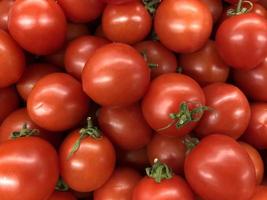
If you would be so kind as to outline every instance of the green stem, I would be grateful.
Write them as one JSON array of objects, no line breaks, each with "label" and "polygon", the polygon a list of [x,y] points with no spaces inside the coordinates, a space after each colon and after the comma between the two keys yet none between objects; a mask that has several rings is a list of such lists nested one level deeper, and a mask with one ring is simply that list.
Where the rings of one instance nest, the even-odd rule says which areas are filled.
[{"label": "green stem", "polygon": [[143,5],[144,3],[145,7],[152,16],[154,16],[157,8],[161,1],[162,0],[143,0]]},{"label": "green stem", "polygon": [[13,131],[15,132],[11,133],[10,138],[13,139],[19,138],[21,137],[25,137],[37,135],[39,134],[39,130],[37,129],[29,129],[27,123],[25,123],[21,126],[23,127],[19,130],[21,131]]},{"label": "green stem", "polygon": [[69,189],[68,185],[64,182],[62,178],[60,177],[58,180],[57,184],[56,185],[55,190],[60,191],[68,191]]},{"label": "green stem", "polygon": [[243,0],[239,0],[238,5],[237,3],[236,13],[240,13],[242,8]]},{"label": "green stem", "polygon": [[159,67],[159,65],[155,63],[150,63],[148,62],[148,58],[146,50],[144,50],[141,52],[141,56],[142,55],[144,59],[147,63],[150,69],[155,69]]},{"label": "green stem", "polygon": [[186,136],[183,141],[183,142],[186,147],[186,151],[187,149],[186,154],[187,154],[193,150],[197,145],[198,143],[199,145],[199,139],[194,137],[188,136]]},{"label": "green stem", "polygon": [[157,159],[155,159],[154,162],[153,166],[149,168],[146,168],[146,173],[149,177],[154,179],[157,183],[159,183],[164,179],[171,179],[173,175],[172,171],[166,164],[162,163]]}]

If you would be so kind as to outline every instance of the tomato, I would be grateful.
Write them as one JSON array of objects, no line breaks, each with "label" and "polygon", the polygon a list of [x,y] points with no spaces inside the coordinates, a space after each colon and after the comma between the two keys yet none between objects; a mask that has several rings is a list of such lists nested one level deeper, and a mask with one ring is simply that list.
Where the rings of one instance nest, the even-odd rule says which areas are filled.
[{"label": "tomato", "polygon": [[257,3],[254,3],[253,8],[251,11],[252,12],[262,16],[266,18],[267,18],[267,12],[266,8],[264,8],[261,4]]},{"label": "tomato", "polygon": [[70,41],[75,39],[79,37],[84,35],[88,35],[90,33],[86,25],[84,24],[78,24],[72,23],[68,23],[67,28],[67,41]]},{"label": "tomato", "polygon": [[[238,3],[239,0],[223,0],[229,3],[234,4]],[[250,0],[250,2],[257,2],[259,0]]]},{"label": "tomato", "polygon": [[14,0],[4,0],[0,1],[0,29],[6,30],[9,28],[7,27],[8,21],[8,14],[10,9],[13,5],[14,4]]},{"label": "tomato", "polygon": [[16,85],[18,91],[21,97],[25,100],[27,100],[28,97],[33,88],[38,80],[47,75],[52,73],[59,72],[59,68],[49,64],[39,63],[35,63],[37,64],[33,64],[27,67],[23,74],[23,75],[19,81]]},{"label": "tomato", "polygon": [[[195,122],[196,118],[192,116],[192,112],[191,107],[201,106],[205,105],[205,99],[204,94],[202,90],[198,84],[194,80],[187,76],[182,74],[168,73],[160,76],[152,81],[151,85],[143,99],[142,104],[142,108],[144,116],[149,125],[156,131],[162,134],[173,136],[183,136],[187,134],[195,127],[197,123]],[[183,108],[185,104],[191,110],[189,114]],[[192,117],[192,119],[188,119],[188,115]],[[201,109],[199,114],[202,114]],[[177,115],[181,115],[180,117]]]},{"label": "tomato", "polygon": [[[111,142],[104,136],[100,136],[98,130],[91,126],[88,126],[87,128],[80,130],[76,130],[70,133],[61,145],[59,153],[60,157],[60,164],[61,174],[63,179],[69,187],[77,191],[82,192],[90,192],[95,190],[101,187],[110,177],[114,169],[116,160],[115,151],[113,147]],[[78,149],[74,151],[74,144],[76,148],[77,143],[78,145]],[[80,143],[76,142],[80,141]]]},{"label": "tomato", "polygon": [[164,0],[157,9],[154,22],[155,30],[161,42],[168,48],[178,53],[187,53],[194,52],[200,49],[207,41],[210,35],[212,28],[212,17],[211,13],[206,5],[202,2],[198,0]]},{"label": "tomato", "polygon": [[232,137],[236,139],[240,137],[244,132],[249,124],[250,116],[250,109],[248,101],[244,94],[236,87],[234,85],[223,83],[215,83],[207,86],[203,89],[205,94],[206,100],[206,105],[211,108],[211,111],[204,114],[195,130],[196,134],[200,137],[204,137],[214,133],[227,135]]},{"label": "tomato", "polygon": [[3,121],[8,115],[19,107],[19,97],[17,92],[15,88],[13,87],[8,87],[6,88],[1,88],[0,91],[0,126]]},{"label": "tomato", "polygon": [[19,80],[23,73],[25,66],[25,57],[23,52],[20,48],[10,36],[5,32],[1,30],[0,31],[0,82],[0,88],[8,87],[9,86],[15,83]]},{"label": "tomato", "polygon": [[205,3],[209,9],[212,15],[213,19],[213,23],[214,23],[218,20],[222,13],[223,9],[222,1],[220,0],[200,0]]},{"label": "tomato", "polygon": [[118,4],[127,3],[132,1],[136,1],[134,0],[102,0],[103,2],[111,4]]},{"label": "tomato", "polygon": [[267,186],[257,186],[256,191],[252,198],[250,199],[253,200],[265,200],[267,195]]},{"label": "tomato", "polygon": [[251,116],[248,127],[247,128],[243,136],[243,140],[250,144],[259,149],[266,149],[267,147],[267,125],[266,127],[267,121],[267,104],[265,103],[252,103],[250,107],[251,107]]},{"label": "tomato", "polygon": [[62,192],[54,191],[52,195],[47,199],[50,200],[76,200],[76,199],[72,193],[70,192]]},{"label": "tomato", "polygon": [[142,98],[148,88],[150,80],[150,71],[143,57],[133,48],[125,44],[117,43],[113,43],[98,49],[92,56],[86,64],[82,74],[83,89],[87,94],[90,97],[97,103],[104,106],[122,106],[129,105],[136,102]]},{"label": "tomato", "polygon": [[259,3],[266,8],[267,8],[267,0],[259,0]]},{"label": "tomato", "polygon": [[259,153],[255,148],[248,144],[244,142],[239,142],[245,150],[246,150],[254,165],[256,173],[256,176],[257,184],[261,184],[262,180],[263,180],[264,170],[264,164],[260,154]]},{"label": "tomato", "polygon": [[108,4],[103,13],[102,20],[102,27],[105,34],[108,39],[115,42],[120,42],[124,43],[133,44],[142,40],[149,34],[152,25],[152,21],[151,17],[149,13],[141,2],[137,1],[133,1],[133,2],[125,4],[118,5]]},{"label": "tomato", "polygon": [[152,135],[152,130],[146,122],[143,116],[141,108],[138,104],[135,104],[130,106],[117,108],[111,107],[103,107],[99,110],[98,115],[98,120],[100,128],[113,143],[122,149],[127,150],[136,150],[144,147],[148,144],[151,139]]},{"label": "tomato", "polygon": [[94,192],[94,200],[132,200],[132,194],[135,186],[139,181],[142,177],[139,174],[139,173],[134,170],[130,168],[120,168],[116,170],[115,170],[113,174],[109,180],[100,188],[95,191]]},{"label": "tomato", "polygon": [[216,47],[214,41],[210,40],[209,40],[203,48],[196,52],[188,54],[181,54],[179,60],[179,64],[182,69],[182,73],[183,73],[193,78],[201,85],[205,86],[206,85],[216,82],[224,82],[227,80],[229,72],[229,68],[223,61],[219,55],[216,49]]},{"label": "tomato", "polygon": [[66,50],[64,61],[65,63],[65,68],[68,73],[72,75],[78,79],[82,79],[81,78],[82,71],[86,63],[96,50],[97,49],[109,43],[108,42],[108,41],[102,38],[93,36],[83,36],[76,39],[69,44]]},{"label": "tomato", "polygon": [[34,122],[41,127],[51,131],[61,131],[66,130],[72,128],[80,122],[86,115],[88,111],[88,100],[85,94],[83,93],[82,88],[80,83],[69,75],[62,73],[54,73],[44,77],[37,82],[31,92],[28,98],[27,103],[27,107],[29,115]]},{"label": "tomato", "polygon": [[94,20],[101,15],[102,12],[105,6],[105,4],[99,0],[58,0],[59,5],[61,6],[65,13],[65,14],[70,21],[78,23],[82,23],[89,22]]},{"label": "tomato", "polygon": [[159,43],[160,42],[154,41],[142,41],[142,42],[135,44],[134,47],[144,56],[146,60],[148,65],[156,65],[156,67],[151,66],[151,78],[153,78],[157,77],[162,74],[176,72],[178,65],[177,60],[175,54]]},{"label": "tomato", "polygon": [[46,199],[50,196],[53,191],[57,181],[59,174],[58,163],[58,159],[56,150],[48,143],[40,138],[34,137],[24,137],[9,141],[0,145],[0,192],[0,200],[19,200],[23,199],[32,200],[42,200]]},{"label": "tomato", "polygon": [[184,164],[186,152],[186,148],[184,144],[183,143],[182,139],[178,138],[173,138],[165,136],[160,134],[156,134],[148,145],[147,148],[147,154],[151,165],[152,164],[153,164],[155,159],[157,158],[158,159],[162,162],[168,165],[175,173],[176,174],[183,174],[184,169]]},{"label": "tomato", "polygon": [[184,168],[186,178],[193,190],[202,198],[206,200],[214,200],[214,196],[218,200],[250,200],[251,196],[253,195],[256,183],[255,169],[252,162],[244,148],[229,136],[215,134],[208,136],[201,140],[199,144],[190,152],[186,159]]},{"label": "tomato", "polygon": [[235,83],[247,96],[256,101],[267,101],[267,93],[264,92],[266,87],[267,81],[267,56],[262,63],[255,68],[250,70],[233,70],[233,78],[235,82]]},{"label": "tomato", "polygon": [[54,52],[60,49],[64,44],[67,26],[65,17],[63,12],[56,2],[53,0],[16,0],[9,14],[8,28],[13,38],[26,50],[34,54],[41,55],[46,55]]},{"label": "tomato", "polygon": [[267,54],[267,20],[259,15],[252,13],[237,15],[226,20],[221,24],[216,34],[216,45],[219,53],[225,62],[229,65],[234,68],[243,69],[252,69],[254,68],[263,61]]}]

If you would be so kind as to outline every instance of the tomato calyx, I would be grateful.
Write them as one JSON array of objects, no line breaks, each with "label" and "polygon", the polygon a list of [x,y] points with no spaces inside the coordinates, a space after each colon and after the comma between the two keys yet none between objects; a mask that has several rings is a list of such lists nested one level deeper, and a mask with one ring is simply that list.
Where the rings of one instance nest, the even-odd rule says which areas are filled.
[{"label": "tomato calyx", "polygon": [[56,185],[55,190],[63,192],[70,190],[69,189],[68,185],[64,182],[62,178],[60,177],[58,180],[58,181]]},{"label": "tomato calyx", "polygon": [[[239,1],[237,5],[236,9],[234,9],[232,8],[227,11],[227,15],[229,16],[233,16],[238,15],[249,13],[253,8],[253,6],[254,6],[252,2],[248,1],[240,0]],[[248,8],[246,7],[241,6],[243,5],[243,4],[244,3],[248,4]]]},{"label": "tomato calyx", "polygon": [[149,68],[154,69],[159,67],[159,65],[155,63],[148,63],[148,61],[147,53],[145,50],[141,52],[141,56],[142,55],[144,59],[148,64]]},{"label": "tomato calyx", "polygon": [[145,7],[152,16],[154,16],[157,8],[161,2],[163,0],[143,0],[143,5],[144,3]]},{"label": "tomato calyx", "polygon": [[16,139],[21,137],[25,137],[34,136],[39,134],[39,130],[37,129],[29,129],[27,123],[24,123],[21,129],[19,130],[21,131],[13,131],[15,132],[11,133],[10,138],[12,139]]},{"label": "tomato calyx", "polygon": [[148,177],[152,178],[158,183],[159,183],[164,179],[171,179],[173,175],[173,173],[171,169],[165,164],[160,162],[159,159],[156,158],[152,167],[146,168],[146,173]]},{"label": "tomato calyx", "polygon": [[184,141],[182,141],[185,146],[186,146],[186,154],[189,154],[199,143],[200,142],[198,138],[189,136],[187,136],[182,140]]}]

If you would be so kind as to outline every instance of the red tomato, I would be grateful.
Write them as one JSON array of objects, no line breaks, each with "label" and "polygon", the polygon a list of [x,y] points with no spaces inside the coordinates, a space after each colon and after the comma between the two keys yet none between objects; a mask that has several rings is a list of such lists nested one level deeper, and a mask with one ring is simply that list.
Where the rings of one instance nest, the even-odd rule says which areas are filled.
[{"label": "red tomato", "polygon": [[9,14],[8,27],[9,30],[14,39],[25,49],[30,52],[34,54],[41,55],[46,55],[54,52],[60,49],[63,45],[65,40],[66,30],[66,20],[63,12],[56,2],[53,0],[16,0]]},{"label": "red tomato", "polygon": [[186,178],[193,190],[202,198],[206,200],[214,200],[214,196],[218,200],[250,200],[254,192],[256,182],[255,169],[252,162],[247,153],[235,140],[228,136],[222,135],[212,135],[204,138],[188,155],[185,162],[185,172]]},{"label": "red tomato", "polygon": [[13,5],[14,4],[14,0],[4,0],[0,1],[0,29],[6,30],[9,28],[7,27],[8,21],[8,14],[10,9]]},{"label": "red tomato", "polygon": [[0,200],[22,200],[20,199],[28,200],[42,200],[46,199],[50,196],[53,191],[57,181],[59,174],[58,163],[58,159],[56,150],[48,143],[40,138],[34,137],[24,137],[9,141],[0,145]]},{"label": "red tomato", "polygon": [[54,73],[44,77],[37,82],[31,92],[28,98],[27,103],[27,107],[29,115],[34,122],[41,127],[51,131],[61,131],[66,130],[72,128],[78,124],[85,117],[88,112],[88,100],[85,94],[83,93],[82,88],[80,83],[69,75],[62,73]]},{"label": "red tomato", "polygon": [[105,4],[99,0],[58,0],[59,5],[61,6],[65,13],[65,14],[70,21],[80,23],[89,22],[94,20],[101,15],[102,12],[105,6]]},{"label": "red tomato", "polygon": [[180,65],[182,69],[182,73],[183,73],[193,78],[201,85],[205,86],[206,85],[217,82],[224,82],[227,80],[229,72],[229,68],[223,61],[219,55],[216,48],[214,41],[209,40],[203,48],[196,52],[189,54],[181,54],[179,60],[179,65]]},{"label": "red tomato", "polygon": [[218,20],[222,13],[223,9],[222,1],[220,0],[200,0],[205,3],[209,9],[212,15],[213,19],[213,23],[214,23]]},{"label": "red tomato", "polygon": [[259,3],[265,7],[266,9],[267,7],[267,0],[259,0]]},{"label": "red tomato", "polygon": [[77,200],[71,192],[62,192],[54,191],[52,195],[47,199],[49,200]]},{"label": "red tomato", "polygon": [[0,88],[3,88],[11,85],[15,83],[19,80],[23,73],[25,66],[25,59],[23,51],[20,48],[10,36],[5,32],[1,30],[0,31],[0,82]]},{"label": "red tomato", "polygon": [[91,36],[83,36],[76,39],[69,44],[66,50],[64,61],[65,63],[65,68],[68,73],[72,75],[78,79],[82,79],[81,78],[82,71],[86,63],[96,50],[97,49],[109,43],[108,42],[107,40],[99,37]]},{"label": "red tomato", "polygon": [[143,55],[146,60],[148,65],[156,65],[156,67],[151,66],[151,77],[154,78],[162,74],[176,72],[178,65],[177,60],[175,54],[159,43],[160,42],[154,41],[142,41],[142,42],[135,44],[134,47]]},{"label": "red tomato", "polygon": [[198,125],[195,130],[197,136],[202,137],[215,133],[227,135],[236,139],[240,137],[243,134],[247,127],[250,119],[250,109],[248,101],[244,94],[236,87],[230,84],[222,83],[215,83],[207,86],[203,89],[205,94],[206,100],[206,105],[212,109],[210,112],[205,112]]},{"label": "red tomato", "polygon": [[78,24],[72,23],[68,23],[67,28],[67,41],[70,41],[75,39],[79,37],[84,35],[88,35],[90,33],[87,26],[84,24]]},{"label": "red tomato", "polygon": [[253,8],[251,11],[253,13],[255,13],[264,17],[267,18],[267,11],[262,5],[258,3],[254,3]]},{"label": "red tomato", "polygon": [[27,67],[23,74],[23,75],[19,81],[16,85],[18,91],[21,97],[26,101],[29,95],[36,83],[38,81],[45,76],[52,73],[59,72],[60,70],[60,69],[52,65],[48,64],[36,63],[38,64],[33,64]]},{"label": "red tomato", "polygon": [[100,188],[95,191],[94,192],[94,200],[132,200],[132,195],[134,188],[138,182],[139,182],[142,177],[139,174],[139,173],[134,170],[130,168],[120,168],[115,171],[114,172],[110,179]]},{"label": "red tomato", "polygon": [[[202,90],[198,84],[194,80],[187,76],[182,74],[168,73],[160,76],[152,81],[149,89],[143,99],[142,106],[143,113],[145,118],[148,123],[154,130],[159,132],[159,133],[171,136],[183,136],[187,134],[196,126],[196,122],[193,121],[193,117],[195,119],[191,114],[181,109],[182,104],[187,104],[191,111],[191,107],[200,106],[198,107],[205,105],[205,99],[204,94]],[[192,118],[191,121],[188,117],[188,114]],[[172,119],[171,115],[175,115]],[[173,124],[172,127],[168,125]],[[200,115],[203,112],[199,112]],[[181,115],[180,117],[177,115]]]},{"label": "red tomato", "polygon": [[105,34],[108,39],[115,42],[120,42],[124,43],[133,44],[142,40],[149,34],[152,25],[152,21],[151,17],[149,13],[141,2],[137,1],[133,1],[133,2],[125,4],[118,5],[114,5],[110,4],[105,8],[102,18],[102,27]]},{"label": "red tomato", "polygon": [[266,200],[267,194],[267,186],[257,186],[256,191],[252,198],[249,200]]},{"label": "red tomato", "polygon": [[152,135],[152,130],[146,122],[143,116],[141,108],[138,104],[135,104],[130,106],[117,108],[111,107],[103,107],[99,110],[98,115],[98,119],[99,125],[109,139],[116,145],[122,149],[127,150],[136,150],[144,147],[150,142]]},{"label": "red tomato", "polygon": [[8,87],[6,88],[1,88],[0,91],[0,126],[3,121],[8,115],[19,107],[19,97],[17,92],[15,88],[13,87]]},{"label": "red tomato", "polygon": [[82,76],[83,88],[87,95],[93,99],[98,104],[106,106],[122,106],[129,105],[136,102],[142,98],[148,88],[150,80],[150,71],[143,57],[132,47],[125,44],[117,43],[112,43],[100,48],[95,52],[87,63],[83,71]]},{"label": "red tomato", "polygon": [[267,20],[259,15],[251,13],[247,13],[249,14],[245,14],[234,16],[224,21],[220,26],[217,32],[216,37],[216,45],[219,53],[225,62],[229,65],[235,68],[244,69],[250,69],[254,68],[263,61],[267,54]]},{"label": "red tomato", "polygon": [[103,2],[111,4],[118,4],[127,3],[132,1],[136,1],[134,0],[102,0]]},{"label": "red tomato", "polygon": [[256,101],[267,101],[267,93],[262,91],[265,91],[267,83],[267,56],[264,61],[259,65],[255,68],[251,70],[233,70],[233,78],[235,82],[235,83],[247,96]]},{"label": "red tomato", "polygon": [[210,35],[212,28],[212,17],[211,13],[206,5],[202,2],[198,0],[164,0],[160,5],[157,10],[155,17],[155,30],[161,42],[168,48],[178,53],[188,53],[196,51],[200,49],[207,41]]}]

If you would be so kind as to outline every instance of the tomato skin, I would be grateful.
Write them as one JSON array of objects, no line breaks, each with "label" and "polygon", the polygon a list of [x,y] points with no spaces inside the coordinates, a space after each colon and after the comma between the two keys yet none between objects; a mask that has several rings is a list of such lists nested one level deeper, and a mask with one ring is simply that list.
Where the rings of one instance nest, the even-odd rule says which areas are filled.
[{"label": "tomato skin", "polygon": [[104,2],[110,4],[121,4],[131,2],[136,0],[101,0]]},{"label": "tomato skin", "polygon": [[211,40],[209,40],[203,48],[196,52],[188,54],[181,54],[179,58],[179,63],[182,68],[182,73],[183,73],[193,78],[201,85],[204,86],[212,83],[219,82],[224,82],[227,80],[229,73],[229,68],[224,62],[219,55],[216,49],[215,42]]},{"label": "tomato skin", "polygon": [[213,23],[214,23],[218,20],[222,13],[223,9],[222,1],[220,0],[200,0],[203,2],[207,5],[212,15],[213,19]]},{"label": "tomato skin", "polygon": [[50,144],[43,140],[39,138],[35,137],[24,137],[9,141],[0,145],[0,160],[1,164],[0,169],[0,180],[4,180],[0,182],[0,200],[18,200],[22,199],[33,200],[41,200],[46,199],[50,196],[53,191],[57,181],[59,174],[58,163],[58,159],[56,151]]},{"label": "tomato skin", "polygon": [[13,5],[14,4],[14,0],[4,0],[0,1],[0,29],[2,29],[6,31],[7,31],[8,27],[8,14],[10,9]]},{"label": "tomato skin", "polygon": [[214,196],[218,200],[249,200],[253,194],[256,184],[256,180],[255,169],[252,162],[247,153],[235,140],[228,136],[215,134],[205,137],[201,141],[188,155],[185,162],[185,175],[187,180],[194,191],[202,198],[206,200],[214,200]]},{"label": "tomato skin", "polygon": [[107,40],[99,37],[91,36],[83,36],[76,39],[69,44],[66,50],[64,61],[66,71],[73,76],[78,79],[82,79],[81,78],[82,71],[86,63],[97,49],[109,43]]},{"label": "tomato skin", "polygon": [[95,191],[94,192],[94,200],[107,200],[105,199],[114,200],[132,200],[132,194],[135,186],[141,179],[142,178],[140,174],[134,170],[130,168],[120,168],[114,171],[114,172],[108,181],[100,188]]},{"label": "tomato skin", "polygon": [[[86,137],[82,139],[78,150],[68,159],[68,157],[75,143],[80,136],[79,130],[75,130],[69,134],[62,144],[59,151],[60,161],[60,165],[61,173],[62,177],[68,186],[76,191],[81,192],[90,192],[95,190],[101,187],[110,177],[114,169],[115,165],[116,157],[114,148],[111,142],[104,136],[98,139],[94,139],[90,137]],[[79,163],[78,165],[75,163]]]},{"label": "tomato skin", "polygon": [[119,43],[112,43],[98,49],[92,56],[87,63],[82,73],[82,78],[83,88],[87,95],[93,99],[97,103],[103,106],[126,106],[134,103],[141,99],[145,93],[149,85],[150,79],[150,71],[143,57],[133,48],[125,44]]},{"label": "tomato skin", "polygon": [[[156,131],[165,127],[173,121],[169,116],[169,114],[178,112],[181,103],[186,102],[196,102],[202,105],[205,105],[205,97],[203,92],[200,86],[194,80],[189,77],[185,75],[172,73],[168,73],[160,76],[152,81],[148,90],[142,101],[142,108],[143,114],[150,127]],[[161,131],[158,133],[170,136],[183,136],[187,134],[196,126],[197,122],[191,122],[178,129],[174,125]]]},{"label": "tomato skin", "polygon": [[147,63],[150,64],[155,64],[159,65],[155,68],[151,68],[151,78],[153,79],[157,77],[162,74],[176,72],[176,70],[178,66],[177,60],[175,54],[159,43],[160,42],[154,41],[143,41],[134,45],[135,49],[136,49],[141,53],[145,53],[147,58]]},{"label": "tomato skin", "polygon": [[15,83],[19,80],[22,75],[25,68],[25,57],[23,52],[19,46],[16,43],[10,36],[9,34],[1,30],[0,31],[0,47],[1,45],[0,52],[0,88],[8,87],[9,86]]},{"label": "tomato skin", "polygon": [[44,77],[37,82],[35,86],[32,90],[28,98],[27,103],[27,108],[29,115],[34,122],[41,127],[51,131],[63,131],[72,128],[80,122],[87,115],[88,109],[88,99],[82,90],[81,84],[79,82],[69,75],[64,73],[53,73]]},{"label": "tomato skin", "polygon": [[[211,13],[206,5],[202,2],[198,0],[164,0],[157,9],[154,22],[155,30],[160,40],[167,48],[172,50],[178,53],[190,53],[199,50],[207,41],[210,35],[212,28],[212,17]],[[190,25],[194,24],[194,26]]]},{"label": "tomato skin", "polygon": [[252,13],[235,16],[225,20],[220,26],[216,34],[216,45],[219,53],[225,62],[229,65],[234,68],[243,69],[253,69],[263,61],[267,54],[267,20],[259,15]]},{"label": "tomato skin", "polygon": [[133,44],[142,40],[148,35],[151,29],[152,24],[152,20],[150,14],[142,3],[138,1],[134,1],[126,4],[117,5],[109,4],[105,9],[102,18],[102,27],[105,34],[108,39],[115,42],[120,42],[124,43]]},{"label": "tomato skin", "polygon": [[147,177],[144,177],[137,185],[134,190],[132,200],[145,200],[149,199],[158,200],[178,200],[176,199],[183,200],[194,200],[194,196],[189,186],[183,179],[178,176],[174,175],[171,179],[167,179],[163,180],[159,183],[155,182],[155,180],[151,178]]},{"label": "tomato skin", "polygon": [[250,107],[248,101],[246,97],[238,88],[233,85],[225,83],[215,83],[207,86],[203,89],[205,94],[206,100],[206,105],[212,109],[208,112],[205,112],[197,126],[194,132],[200,137],[204,137],[214,133],[227,135],[236,139],[240,137],[243,134],[247,127],[250,119]]},{"label": "tomato skin", "polygon": [[67,28],[67,41],[71,41],[81,36],[88,35],[89,35],[90,32],[86,25],[84,24],[68,23]]},{"label": "tomato skin", "polygon": [[64,192],[54,191],[50,197],[49,196],[48,200],[77,200],[71,192]]},{"label": "tomato skin", "polygon": [[15,88],[13,87],[8,87],[6,88],[0,88],[0,125],[8,115],[19,107],[19,97],[17,92]]},{"label": "tomato skin", "polygon": [[82,23],[89,22],[94,20],[101,15],[102,12],[105,6],[105,4],[99,0],[58,0],[58,2],[62,9],[64,10],[65,14],[70,21],[78,23]]},{"label": "tomato skin", "polygon": [[252,198],[250,199],[253,200],[265,200],[267,195],[267,186],[261,185],[263,186],[257,186],[256,191]]},{"label": "tomato skin", "polygon": [[152,135],[152,130],[144,119],[141,108],[138,104],[135,104],[130,106],[117,108],[111,107],[103,107],[99,110],[98,115],[98,120],[100,128],[113,143],[114,144],[125,150],[135,150],[140,149],[146,146],[150,142]]}]

